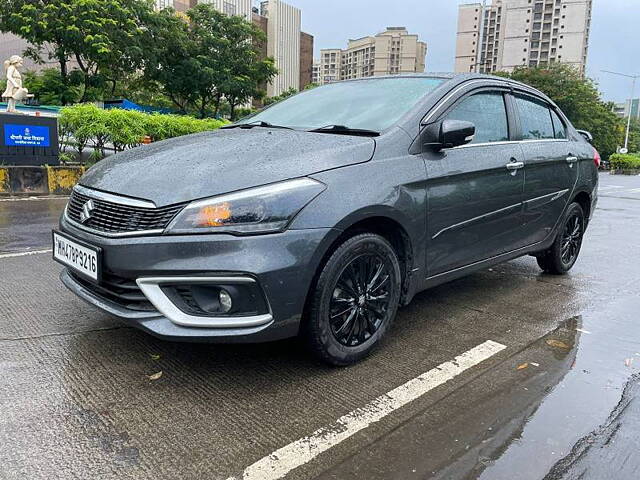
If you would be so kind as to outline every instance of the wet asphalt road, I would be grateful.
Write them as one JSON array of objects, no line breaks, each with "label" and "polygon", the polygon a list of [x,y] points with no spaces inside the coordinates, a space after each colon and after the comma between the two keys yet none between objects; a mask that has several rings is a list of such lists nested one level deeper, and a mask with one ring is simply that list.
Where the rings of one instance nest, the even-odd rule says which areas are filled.
[{"label": "wet asphalt road", "polygon": [[[294,340],[259,346],[215,346],[166,343],[127,327],[76,299],[56,279],[61,268],[52,262],[48,253],[20,255],[49,248],[50,230],[65,200],[0,201],[0,452],[0,479],[212,479],[241,478],[244,469],[279,449],[324,427],[332,430],[336,420],[418,376],[490,339],[507,347],[363,429],[290,471],[286,479],[579,479],[640,479],[640,254],[640,178],[602,175],[599,206],[574,270],[566,277],[543,276],[530,256],[424,292],[400,313],[389,340],[373,357],[349,369],[330,369],[311,360]],[[270,459],[276,462],[292,461],[290,455]],[[162,371],[157,381],[148,377]],[[251,478],[278,478],[261,474]]]},{"label": "wet asphalt road", "polygon": [[31,197],[26,198],[22,197],[0,198],[0,254],[50,248],[51,234],[51,227],[57,223],[59,217],[67,202],[67,197],[49,197],[45,198]]}]

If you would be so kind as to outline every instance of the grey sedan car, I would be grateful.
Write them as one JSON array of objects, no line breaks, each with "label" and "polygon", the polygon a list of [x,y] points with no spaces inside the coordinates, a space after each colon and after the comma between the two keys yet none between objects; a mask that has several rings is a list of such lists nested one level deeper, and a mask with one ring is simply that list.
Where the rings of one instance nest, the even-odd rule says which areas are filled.
[{"label": "grey sedan car", "polygon": [[160,142],[115,155],[91,168],[76,186],[53,238],[54,258],[65,265],[61,281],[79,297],[138,328],[165,339],[206,342],[262,342],[300,335],[313,353],[333,365],[348,365],[369,354],[389,331],[398,308],[409,303],[417,292],[522,255],[534,255],[543,271],[562,275],[573,267],[597,200],[597,151],[548,97],[525,85],[489,75],[426,75],[379,77],[326,85],[297,95],[220,130]]}]

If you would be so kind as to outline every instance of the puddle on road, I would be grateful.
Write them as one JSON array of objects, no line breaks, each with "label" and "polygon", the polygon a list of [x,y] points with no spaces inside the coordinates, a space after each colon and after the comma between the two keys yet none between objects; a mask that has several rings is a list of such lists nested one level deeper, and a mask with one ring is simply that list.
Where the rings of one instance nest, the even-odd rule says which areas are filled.
[{"label": "puddle on road", "polygon": [[[597,444],[602,435],[613,434],[610,423],[619,417],[616,413],[621,404],[632,401],[639,389],[635,387],[640,369],[640,330],[637,323],[640,301],[636,298],[627,298],[608,305],[606,310],[592,311],[570,320],[529,348],[539,352],[541,347],[550,351],[557,362],[550,368],[541,364],[538,380],[549,386],[548,393],[539,404],[528,409],[523,418],[494,428],[495,433],[465,455],[464,463],[469,464],[469,455],[477,455],[472,477],[484,480],[512,480],[516,471],[518,480],[576,478],[571,471],[583,455],[577,454],[591,443]],[[604,455],[598,458],[618,457],[628,455],[628,459],[637,458],[637,452],[623,450],[636,448],[635,442],[621,443],[611,447],[621,451],[613,455]],[[579,469],[586,474],[578,478],[599,478],[588,475],[590,470],[603,470],[595,459],[593,464],[583,461]],[[636,468],[639,462],[630,460],[626,465],[611,465],[608,478],[628,478],[615,475],[614,470]],[[454,465],[461,462],[461,457],[448,470],[461,472]],[[626,419],[636,423],[639,419]]]}]

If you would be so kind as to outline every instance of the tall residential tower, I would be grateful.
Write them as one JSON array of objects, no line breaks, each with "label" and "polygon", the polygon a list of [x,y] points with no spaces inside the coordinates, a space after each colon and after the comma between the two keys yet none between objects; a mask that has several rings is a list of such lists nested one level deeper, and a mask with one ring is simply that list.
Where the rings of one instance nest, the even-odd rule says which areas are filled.
[{"label": "tall residential tower", "polygon": [[510,71],[519,66],[533,67],[556,62],[572,65],[584,73],[587,57],[592,8],[592,0],[492,0],[490,5],[477,3],[460,5],[459,10],[455,68],[456,72],[481,72]]},{"label": "tall residential tower", "polygon": [[410,34],[405,27],[388,27],[385,31],[376,35],[350,40],[346,50],[336,49],[321,49],[321,57],[317,67],[316,79],[320,84],[330,83],[335,81],[383,75],[424,72],[427,49],[426,43],[420,41],[418,35]]},{"label": "tall residential tower", "polygon": [[260,3],[260,15],[267,18],[267,54],[274,59],[278,73],[268,86],[267,92],[268,96],[276,96],[291,88],[300,89],[300,57],[301,35],[301,10],[280,0],[265,0]]}]

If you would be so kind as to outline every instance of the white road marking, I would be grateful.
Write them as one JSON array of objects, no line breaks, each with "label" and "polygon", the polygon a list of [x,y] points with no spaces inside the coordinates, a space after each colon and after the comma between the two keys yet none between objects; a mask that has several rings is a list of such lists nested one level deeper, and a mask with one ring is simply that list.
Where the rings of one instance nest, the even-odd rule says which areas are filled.
[{"label": "white road marking", "polygon": [[0,254],[0,259],[11,258],[41,254],[52,253],[52,249],[49,249],[45,250],[36,250],[13,253],[5,254]]},{"label": "white road marking", "polygon": [[[311,461],[320,454],[330,449],[393,412],[426,394],[433,389],[449,381],[473,366],[477,365],[505,349],[505,345],[489,340],[458,356],[452,361],[446,362],[377,398],[367,405],[342,416],[332,425],[321,428],[310,435],[281,448],[245,469],[242,476],[242,480],[279,480],[291,471]],[[227,480],[236,480],[234,476]]]}]

